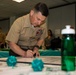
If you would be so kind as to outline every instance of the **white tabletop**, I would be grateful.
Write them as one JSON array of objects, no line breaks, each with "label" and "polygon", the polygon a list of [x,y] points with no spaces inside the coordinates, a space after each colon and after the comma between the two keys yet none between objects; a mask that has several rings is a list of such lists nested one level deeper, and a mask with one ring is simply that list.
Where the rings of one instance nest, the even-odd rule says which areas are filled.
[{"label": "white tabletop", "polygon": [[[12,68],[13,67],[8,67],[6,63],[7,62],[3,62],[1,61],[5,61],[8,59],[6,58],[0,58],[0,62],[1,60],[0,65],[0,75],[76,75],[76,71],[72,72],[74,71],[70,72],[67,72],[61,71],[61,59],[58,55],[57,57],[55,56],[41,56],[43,57],[39,57],[39,59],[43,59],[41,60],[45,63],[43,71],[39,72],[34,72],[31,66],[31,64],[28,64],[29,63],[33,61],[33,59],[36,59],[34,58],[19,58],[21,57],[17,58],[17,61],[20,62],[22,63],[16,63],[18,64],[16,66]],[[27,64],[26,63],[27,61]]]},{"label": "white tabletop", "polygon": [[[45,64],[61,64],[61,57],[59,56],[41,56],[37,58],[41,59]],[[24,62],[22,63],[26,62],[24,63],[30,63],[36,58],[25,58],[17,57],[17,61],[20,62]],[[0,61],[6,61],[8,59],[6,58],[0,58]]]}]

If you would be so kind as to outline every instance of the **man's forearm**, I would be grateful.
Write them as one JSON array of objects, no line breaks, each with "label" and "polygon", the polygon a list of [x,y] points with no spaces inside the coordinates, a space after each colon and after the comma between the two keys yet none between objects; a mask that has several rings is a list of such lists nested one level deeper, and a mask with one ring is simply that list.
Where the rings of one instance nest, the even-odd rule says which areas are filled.
[{"label": "man's forearm", "polygon": [[39,47],[42,46],[44,40],[39,40],[37,44]]},{"label": "man's forearm", "polygon": [[23,57],[27,56],[26,55],[26,52],[24,51],[17,45],[14,43],[10,42],[8,43],[11,50],[17,54]]}]

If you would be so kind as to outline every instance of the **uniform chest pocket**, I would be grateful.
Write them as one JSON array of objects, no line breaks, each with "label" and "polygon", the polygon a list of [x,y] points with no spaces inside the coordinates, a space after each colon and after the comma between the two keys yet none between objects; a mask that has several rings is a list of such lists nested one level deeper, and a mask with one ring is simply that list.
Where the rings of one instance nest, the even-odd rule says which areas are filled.
[{"label": "uniform chest pocket", "polygon": [[41,36],[43,32],[42,29],[38,29],[36,32],[36,39],[39,39]]},{"label": "uniform chest pocket", "polygon": [[30,34],[28,33],[30,33],[29,30],[30,29],[23,29],[20,34],[19,40],[28,41],[30,37]]}]

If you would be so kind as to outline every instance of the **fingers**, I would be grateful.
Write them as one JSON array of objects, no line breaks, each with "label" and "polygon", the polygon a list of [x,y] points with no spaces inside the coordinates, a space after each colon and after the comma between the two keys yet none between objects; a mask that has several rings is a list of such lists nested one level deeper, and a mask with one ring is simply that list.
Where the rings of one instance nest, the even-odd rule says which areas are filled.
[{"label": "fingers", "polygon": [[35,57],[39,57],[40,55],[40,53],[38,52],[34,53],[36,52],[33,52],[33,56]]},{"label": "fingers", "polygon": [[30,58],[35,57],[39,57],[40,55],[41,54],[37,51],[28,50],[26,53],[26,57]]},{"label": "fingers", "polygon": [[25,56],[30,57],[32,58],[33,56],[33,51],[29,50],[27,51],[27,55]]}]

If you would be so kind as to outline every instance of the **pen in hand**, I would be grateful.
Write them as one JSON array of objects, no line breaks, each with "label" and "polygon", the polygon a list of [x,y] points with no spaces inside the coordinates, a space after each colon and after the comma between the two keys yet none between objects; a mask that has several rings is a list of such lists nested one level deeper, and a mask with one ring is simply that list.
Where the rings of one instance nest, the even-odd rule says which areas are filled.
[{"label": "pen in hand", "polygon": [[32,56],[35,57],[36,57],[36,53]]}]

